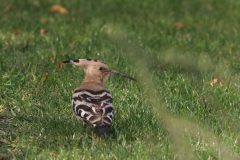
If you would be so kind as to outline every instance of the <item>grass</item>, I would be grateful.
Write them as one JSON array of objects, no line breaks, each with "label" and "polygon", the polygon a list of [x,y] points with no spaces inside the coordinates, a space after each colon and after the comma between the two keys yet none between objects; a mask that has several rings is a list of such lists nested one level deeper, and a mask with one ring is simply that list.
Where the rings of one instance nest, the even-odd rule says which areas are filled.
[{"label": "grass", "polygon": [[[193,1],[189,0],[135,1],[107,1],[49,1],[45,0],[39,1],[28,0],[22,1],[11,0],[1,2],[0,9],[0,74],[0,159],[170,159],[239,159],[240,149],[239,108],[240,104],[239,81],[240,61],[239,56],[240,42],[239,38],[240,4],[237,0],[199,0]],[[111,76],[105,85],[111,92],[114,98],[115,116],[111,131],[111,139],[99,139],[95,136],[91,127],[84,129],[82,124],[75,119],[70,108],[70,103],[73,90],[80,85],[84,76],[83,69],[66,65],[60,66],[58,62],[79,58],[90,58],[102,60],[111,68],[130,75],[138,79],[138,83],[118,76]],[[68,14],[51,13],[48,8],[55,4],[60,4],[68,10]],[[46,72],[48,75],[46,81],[41,85]],[[216,84],[211,83],[215,78],[219,78]],[[41,29],[47,30],[44,34],[40,34]],[[178,30],[176,24],[181,25]]]}]

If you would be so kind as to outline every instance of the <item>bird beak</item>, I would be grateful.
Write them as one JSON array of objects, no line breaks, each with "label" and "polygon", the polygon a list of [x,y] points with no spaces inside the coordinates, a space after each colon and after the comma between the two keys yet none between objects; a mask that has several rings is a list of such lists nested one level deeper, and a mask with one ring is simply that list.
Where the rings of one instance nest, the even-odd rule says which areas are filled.
[{"label": "bird beak", "polygon": [[132,80],[137,81],[136,79],[132,78],[132,77],[120,72],[113,70],[109,70],[110,75],[111,74],[120,75],[120,76],[128,78]]}]

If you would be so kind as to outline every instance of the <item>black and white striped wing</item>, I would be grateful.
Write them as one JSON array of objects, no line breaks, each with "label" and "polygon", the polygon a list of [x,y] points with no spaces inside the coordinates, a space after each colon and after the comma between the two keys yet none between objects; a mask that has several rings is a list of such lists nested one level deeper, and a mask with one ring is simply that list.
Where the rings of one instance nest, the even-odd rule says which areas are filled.
[{"label": "black and white striped wing", "polygon": [[113,117],[113,112],[112,97],[109,91],[106,90],[94,91],[83,89],[78,89],[80,90],[75,90],[73,95],[72,102],[72,107],[75,114],[77,118],[78,119],[95,127],[98,126],[106,126],[107,128],[111,126],[112,121]]}]

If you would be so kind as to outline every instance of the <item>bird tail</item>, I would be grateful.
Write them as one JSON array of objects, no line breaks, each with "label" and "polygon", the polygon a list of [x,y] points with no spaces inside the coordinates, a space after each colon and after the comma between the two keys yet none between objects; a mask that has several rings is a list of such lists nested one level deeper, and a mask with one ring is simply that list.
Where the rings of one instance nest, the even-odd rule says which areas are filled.
[{"label": "bird tail", "polygon": [[97,126],[95,127],[96,135],[99,137],[104,137],[104,135],[107,135],[105,136],[110,137],[110,132],[109,134],[108,130],[105,125],[101,126]]}]

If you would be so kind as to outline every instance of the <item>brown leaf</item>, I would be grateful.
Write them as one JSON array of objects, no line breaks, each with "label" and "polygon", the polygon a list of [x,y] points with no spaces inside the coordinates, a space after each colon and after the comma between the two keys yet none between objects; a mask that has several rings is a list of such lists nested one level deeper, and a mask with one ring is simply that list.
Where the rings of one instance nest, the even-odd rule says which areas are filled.
[{"label": "brown leaf", "polygon": [[42,35],[44,35],[47,31],[48,30],[42,29],[40,31],[41,36]]},{"label": "brown leaf", "polygon": [[46,154],[51,155],[55,155],[55,154],[52,150],[51,152],[47,152]]},{"label": "brown leaf", "polygon": [[14,10],[16,7],[14,5],[10,4],[7,6],[6,6],[3,12],[5,13],[10,10]]},{"label": "brown leaf", "polygon": [[50,7],[49,10],[51,12],[62,14],[68,14],[68,10],[67,10],[63,7],[59,5],[54,5]]},{"label": "brown leaf", "polygon": [[226,85],[226,82],[224,81],[220,81],[220,87],[224,87],[222,86]]},{"label": "brown leaf", "polygon": [[43,78],[41,86],[43,86],[43,85],[47,78],[48,74],[46,71],[44,78]]},{"label": "brown leaf", "polygon": [[173,24],[174,28],[175,26],[177,30],[181,29],[183,27],[183,23],[181,22],[177,22]]},{"label": "brown leaf", "polygon": [[57,63],[55,67],[56,68],[62,68],[62,63]]},{"label": "brown leaf", "polygon": [[203,98],[201,97],[199,97],[199,99],[202,103],[203,102]]},{"label": "brown leaf", "polygon": [[[227,83],[224,81],[222,81],[217,78],[214,79],[210,82],[211,81],[205,82],[209,85],[215,86],[217,84],[221,85],[219,86],[221,87],[225,86]],[[233,83],[229,83],[229,88],[232,84]]]},{"label": "brown leaf", "polygon": [[13,32],[14,30],[14,35],[17,36],[21,35],[19,33],[19,29],[14,29]]},{"label": "brown leaf", "polygon": [[218,78],[213,79],[211,82],[213,85],[216,85],[218,81]]}]

